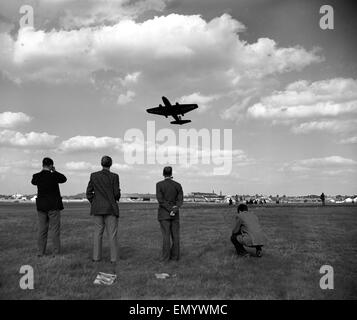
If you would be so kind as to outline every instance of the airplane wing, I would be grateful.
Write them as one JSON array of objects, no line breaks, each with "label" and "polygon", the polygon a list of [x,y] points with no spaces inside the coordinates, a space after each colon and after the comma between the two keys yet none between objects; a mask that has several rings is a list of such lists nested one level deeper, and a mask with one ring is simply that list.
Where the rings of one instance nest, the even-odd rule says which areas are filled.
[{"label": "airplane wing", "polygon": [[189,112],[199,107],[198,106],[197,104],[174,104],[176,105],[172,105],[171,112],[174,113],[181,115],[185,115],[184,114]]},{"label": "airplane wing", "polygon": [[158,107],[150,108],[146,110],[148,113],[166,116],[173,115],[171,116],[178,115],[183,115],[199,107],[198,106],[197,104],[176,104],[169,107]]},{"label": "airplane wing", "polygon": [[169,115],[167,108],[163,107],[153,107],[155,108],[150,108],[146,110],[149,113],[160,115],[167,116]]}]

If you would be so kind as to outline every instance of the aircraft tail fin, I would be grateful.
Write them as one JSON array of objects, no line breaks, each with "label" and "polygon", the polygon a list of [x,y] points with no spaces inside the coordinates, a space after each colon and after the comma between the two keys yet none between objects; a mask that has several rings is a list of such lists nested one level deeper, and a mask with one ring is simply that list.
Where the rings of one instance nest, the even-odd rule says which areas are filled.
[{"label": "aircraft tail fin", "polygon": [[190,121],[192,120],[176,120],[169,123],[173,124],[182,125],[188,123],[192,122]]}]

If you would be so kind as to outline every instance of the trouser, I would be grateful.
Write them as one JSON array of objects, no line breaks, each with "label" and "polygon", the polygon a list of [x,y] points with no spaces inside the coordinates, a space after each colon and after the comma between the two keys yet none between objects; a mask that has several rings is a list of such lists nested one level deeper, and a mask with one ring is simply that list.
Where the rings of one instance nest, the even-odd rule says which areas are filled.
[{"label": "trouser", "polygon": [[105,227],[106,228],[109,241],[110,245],[111,262],[116,262],[118,257],[117,231],[118,227],[118,217],[113,215],[94,215],[94,237],[93,256],[93,260],[99,261],[102,257],[102,240]]},{"label": "trouser", "polygon": [[237,254],[241,254],[241,253],[245,252],[245,250],[243,244],[242,244],[237,240],[237,236],[236,235],[232,235],[231,237],[231,241],[233,244],[236,250]]},{"label": "trouser", "polygon": [[[161,261],[167,261],[171,259],[174,260],[179,260],[180,256],[180,249],[179,230],[180,228],[178,219],[174,219],[170,220],[159,220],[163,239],[162,250],[162,254]],[[172,239],[172,244],[171,242]]]},{"label": "trouser", "polygon": [[52,234],[52,239],[54,250],[54,254],[60,254],[60,210],[51,210],[47,212],[39,211],[38,212],[38,254],[41,255],[45,254],[46,250],[48,233],[49,227]]},{"label": "trouser", "polygon": [[[246,251],[243,244],[243,239],[241,234],[235,234],[237,235],[232,234],[231,238],[231,242],[232,242],[235,248],[238,255],[243,253],[246,252]],[[250,246],[248,247],[253,247],[257,250],[261,250],[262,246],[263,245],[255,245],[257,246],[252,245],[254,246]]]}]

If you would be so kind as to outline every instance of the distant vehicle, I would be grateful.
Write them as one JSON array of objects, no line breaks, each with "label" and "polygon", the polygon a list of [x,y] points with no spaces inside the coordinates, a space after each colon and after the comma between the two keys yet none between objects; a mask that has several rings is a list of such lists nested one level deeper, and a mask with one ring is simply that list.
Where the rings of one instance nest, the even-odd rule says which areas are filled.
[{"label": "distant vehicle", "polygon": [[166,117],[171,116],[176,120],[169,123],[173,124],[181,125],[192,122],[190,121],[192,120],[182,120],[181,116],[184,116],[184,114],[198,108],[198,104],[181,104],[177,102],[173,106],[167,98],[163,96],[162,99],[165,106],[161,105],[161,103],[158,107],[150,108],[146,110],[148,113],[165,116]]}]

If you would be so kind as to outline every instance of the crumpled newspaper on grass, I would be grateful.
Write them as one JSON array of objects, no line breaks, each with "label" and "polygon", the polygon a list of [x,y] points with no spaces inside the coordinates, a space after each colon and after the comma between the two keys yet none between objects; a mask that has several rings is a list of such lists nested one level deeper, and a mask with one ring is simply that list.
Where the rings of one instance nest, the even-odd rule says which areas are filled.
[{"label": "crumpled newspaper on grass", "polygon": [[108,285],[112,285],[115,281],[117,277],[117,275],[113,274],[106,273],[102,272],[99,272],[96,278],[93,283],[96,284]]}]

